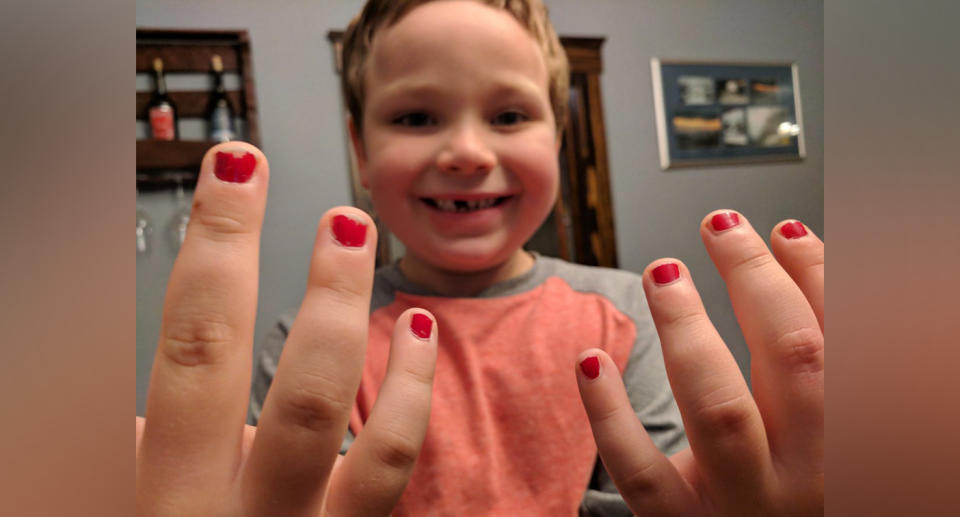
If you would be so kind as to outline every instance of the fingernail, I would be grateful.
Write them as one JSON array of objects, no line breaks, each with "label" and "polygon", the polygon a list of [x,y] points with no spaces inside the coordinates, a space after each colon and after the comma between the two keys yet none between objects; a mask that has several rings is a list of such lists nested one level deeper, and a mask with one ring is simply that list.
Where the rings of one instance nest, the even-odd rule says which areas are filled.
[{"label": "fingernail", "polygon": [[720,213],[713,216],[711,222],[715,231],[723,231],[734,227],[740,224],[738,213],[728,212],[724,213]]},{"label": "fingernail", "polygon": [[218,151],[215,156],[214,173],[219,180],[235,183],[245,183],[252,177],[257,161],[255,156],[249,152],[243,152],[243,155],[238,156],[231,152],[226,152]]},{"label": "fingernail", "polygon": [[797,221],[786,223],[780,227],[780,231],[782,235],[788,239],[792,239],[801,237],[806,235],[807,232],[803,224]]},{"label": "fingernail", "polygon": [[432,332],[432,320],[427,316],[420,313],[412,315],[410,327],[412,332],[418,337],[422,339],[429,339]]},{"label": "fingernail", "polygon": [[590,356],[581,361],[579,365],[584,375],[590,379],[595,379],[599,374],[599,367],[600,369],[599,358],[596,356]]},{"label": "fingernail", "polygon": [[341,244],[348,247],[363,247],[366,236],[366,225],[345,215],[337,215],[333,218],[332,229],[336,240]]},{"label": "fingernail", "polygon": [[679,268],[677,264],[673,263],[667,263],[656,267],[652,271],[652,276],[656,284],[661,285],[671,283],[679,278]]}]

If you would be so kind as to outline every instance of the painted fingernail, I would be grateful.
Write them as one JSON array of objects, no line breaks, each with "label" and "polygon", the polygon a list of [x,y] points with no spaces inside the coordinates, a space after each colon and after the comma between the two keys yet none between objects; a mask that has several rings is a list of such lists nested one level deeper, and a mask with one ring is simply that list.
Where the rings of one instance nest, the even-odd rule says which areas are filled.
[{"label": "painted fingernail", "polygon": [[249,152],[244,152],[238,156],[231,152],[226,152],[218,151],[215,156],[214,173],[219,180],[235,183],[245,183],[252,177],[257,161],[255,156]]},{"label": "painted fingernail", "polygon": [[786,223],[780,227],[780,231],[782,235],[788,239],[793,239],[805,236],[807,232],[803,224],[797,221]]},{"label": "painted fingernail", "polygon": [[654,268],[651,272],[653,279],[658,285],[662,285],[670,283],[678,279],[679,277],[679,268],[677,264],[673,263],[666,263],[668,264],[663,264]]},{"label": "painted fingernail", "polygon": [[711,222],[715,231],[723,231],[734,227],[740,224],[738,213],[728,212],[724,213],[720,213],[713,216]]},{"label": "painted fingernail", "polygon": [[590,356],[581,361],[579,365],[584,375],[590,379],[595,379],[599,374],[599,367],[600,369],[599,358],[596,356]]},{"label": "painted fingernail", "polygon": [[336,240],[341,244],[348,247],[361,247],[364,245],[366,236],[366,225],[352,218],[345,215],[337,215],[333,218],[332,229]]},{"label": "painted fingernail", "polygon": [[432,332],[432,321],[428,316],[418,313],[412,316],[410,326],[413,333],[418,337],[422,339],[429,339]]}]

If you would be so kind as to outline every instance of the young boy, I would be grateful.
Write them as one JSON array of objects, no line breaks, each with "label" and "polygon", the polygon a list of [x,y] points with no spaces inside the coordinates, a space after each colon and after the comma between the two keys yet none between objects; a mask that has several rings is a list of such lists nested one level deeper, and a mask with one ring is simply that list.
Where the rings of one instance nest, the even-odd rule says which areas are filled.
[{"label": "young boy", "polygon": [[[681,420],[666,378],[659,341],[642,293],[641,277],[628,272],[580,266],[526,252],[521,248],[550,213],[558,188],[558,155],[566,113],[569,65],[540,0],[438,1],[370,0],[348,29],[343,50],[343,89],[351,116],[350,132],[364,186],[369,189],[376,211],[407,248],[404,258],[375,272],[367,358],[343,450],[363,428],[384,379],[391,335],[398,316],[411,307],[425,308],[436,317],[439,343],[430,422],[414,472],[394,515],[620,515],[630,512],[602,467],[570,368],[580,351],[593,346],[608,352],[621,372],[633,407],[657,446],[668,455],[686,446]],[[295,313],[282,316],[257,358],[249,422],[256,424]]]}]

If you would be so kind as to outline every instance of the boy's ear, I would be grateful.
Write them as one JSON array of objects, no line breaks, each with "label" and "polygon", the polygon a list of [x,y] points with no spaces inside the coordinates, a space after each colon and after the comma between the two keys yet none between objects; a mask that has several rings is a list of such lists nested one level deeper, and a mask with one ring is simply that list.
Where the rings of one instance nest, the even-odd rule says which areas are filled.
[{"label": "boy's ear", "polygon": [[348,130],[352,147],[356,158],[361,182],[364,188],[369,188],[366,173],[366,163],[367,163],[365,151],[361,135],[359,133],[354,120],[352,116],[348,116],[347,122],[348,126]]}]

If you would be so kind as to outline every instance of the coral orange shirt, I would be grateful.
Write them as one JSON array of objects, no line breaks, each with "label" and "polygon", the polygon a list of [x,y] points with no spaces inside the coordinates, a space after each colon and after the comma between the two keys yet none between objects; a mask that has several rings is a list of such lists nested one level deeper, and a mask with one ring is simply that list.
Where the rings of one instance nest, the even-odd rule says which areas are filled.
[{"label": "coral orange shirt", "polygon": [[[615,299],[624,295],[643,299],[638,277],[614,270],[576,266],[539,256],[533,272],[471,298],[449,298],[429,295],[408,284],[396,268],[391,278],[381,278],[375,294],[366,363],[350,426],[355,435],[370,415],[386,371],[390,341],[396,319],[409,307],[427,308],[436,317],[438,332],[438,355],[429,423],[426,438],[409,484],[393,515],[397,516],[450,516],[523,515],[576,516],[597,461],[597,450],[578,391],[574,368],[578,354],[591,346],[605,350],[623,373],[638,338],[638,325],[624,308],[637,302]],[[647,336],[642,346],[660,347]]]},{"label": "coral orange shirt", "polygon": [[[665,374],[661,350],[638,275],[630,272],[577,265],[537,255],[533,268],[522,276],[497,284],[471,298],[439,297],[408,281],[395,263],[376,271],[371,306],[370,339],[361,383],[342,452],[348,448],[370,414],[385,374],[390,340],[396,318],[408,307],[422,307],[432,312],[438,323],[438,354],[428,430],[411,479],[393,515],[471,517],[496,516],[604,516],[631,514],[601,464],[576,384],[575,359],[582,350],[595,346],[608,352],[622,373],[630,402],[656,445],[669,455],[686,445],[680,417]],[[282,316],[263,344],[255,369],[248,422],[255,426],[296,310]]]}]

